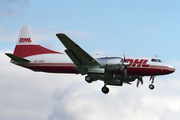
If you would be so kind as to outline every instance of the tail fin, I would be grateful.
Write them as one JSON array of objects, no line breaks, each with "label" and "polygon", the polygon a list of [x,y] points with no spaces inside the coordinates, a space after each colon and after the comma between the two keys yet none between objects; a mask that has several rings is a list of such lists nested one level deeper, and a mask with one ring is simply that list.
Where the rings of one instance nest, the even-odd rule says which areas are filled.
[{"label": "tail fin", "polygon": [[31,32],[30,26],[26,25],[22,27],[18,38],[17,45],[37,45],[37,44],[34,40],[33,36]]},{"label": "tail fin", "polygon": [[36,43],[31,32],[30,26],[26,25],[22,27],[19,35],[15,49],[13,54],[20,57],[25,57],[35,55],[42,54],[53,53],[57,53],[61,54],[61,53],[45,48],[41,46]]}]

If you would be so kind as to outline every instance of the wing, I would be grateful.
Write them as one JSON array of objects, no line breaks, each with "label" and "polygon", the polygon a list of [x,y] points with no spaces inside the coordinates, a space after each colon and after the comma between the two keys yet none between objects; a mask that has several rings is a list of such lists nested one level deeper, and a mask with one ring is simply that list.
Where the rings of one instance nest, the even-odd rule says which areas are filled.
[{"label": "wing", "polygon": [[77,67],[76,69],[79,71],[80,71],[81,75],[83,73],[86,71],[83,72],[83,70],[81,71],[80,69],[84,69],[84,66],[96,66],[100,65],[96,60],[85,51],[78,45],[74,42],[68,37],[64,34],[60,33],[58,34],[56,34],[56,35],[63,44],[67,49],[65,51],[66,53],[74,63]]}]

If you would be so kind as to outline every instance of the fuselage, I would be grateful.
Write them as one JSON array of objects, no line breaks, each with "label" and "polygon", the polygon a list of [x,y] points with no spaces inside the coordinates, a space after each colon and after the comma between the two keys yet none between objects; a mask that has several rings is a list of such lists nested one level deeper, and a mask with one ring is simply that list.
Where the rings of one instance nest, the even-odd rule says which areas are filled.
[{"label": "fuselage", "polygon": [[[66,54],[58,53],[59,54],[55,53],[51,54],[42,54],[34,55],[26,57],[24,58],[30,60],[30,62],[28,63],[15,63],[14,61],[14,64],[30,69],[34,71],[44,72],[55,73],[72,73],[76,74],[80,73],[76,70],[75,69],[76,66],[72,61]],[[158,58],[147,57],[135,56],[126,56],[126,61],[130,63],[129,64],[127,67],[128,76],[129,75],[138,75],[143,76],[162,75],[169,74],[175,71],[175,69],[173,66],[166,64],[162,63]],[[114,74],[120,75],[123,74],[121,70],[119,68],[118,70],[112,71],[108,71],[109,73]],[[91,55],[96,59],[104,57],[110,57],[108,56]],[[117,56],[120,57],[124,57],[122,56]]]}]

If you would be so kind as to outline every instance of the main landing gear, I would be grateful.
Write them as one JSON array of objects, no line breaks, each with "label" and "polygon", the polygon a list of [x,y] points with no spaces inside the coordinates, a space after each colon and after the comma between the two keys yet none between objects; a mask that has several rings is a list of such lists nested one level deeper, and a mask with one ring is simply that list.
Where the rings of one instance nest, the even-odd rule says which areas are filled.
[{"label": "main landing gear", "polygon": [[106,84],[102,87],[101,91],[105,94],[107,94],[109,92],[109,88],[105,86],[107,85]]},{"label": "main landing gear", "polygon": [[[105,86],[108,84],[104,84],[104,85],[101,90],[104,94],[110,93],[109,92],[109,88]],[[89,83],[91,83],[93,80],[94,79],[90,76],[88,74],[85,78],[85,81]]]},{"label": "main landing gear", "polygon": [[[151,84],[149,85],[149,89],[153,90],[155,88],[154,84],[153,86],[155,76],[151,76],[150,78]],[[105,86],[108,84],[105,83],[103,87],[102,86],[101,91],[105,94],[109,93],[109,88]],[[88,74],[85,78],[85,81],[89,83],[91,83],[93,80],[94,79],[90,76]]]},{"label": "main landing gear", "polygon": [[86,82],[91,83],[93,81],[92,77],[88,76],[86,76],[85,79]]},{"label": "main landing gear", "polygon": [[153,90],[155,88],[154,85],[153,86],[155,76],[151,76],[150,78],[150,82],[152,80],[151,84],[149,85],[149,89]]}]

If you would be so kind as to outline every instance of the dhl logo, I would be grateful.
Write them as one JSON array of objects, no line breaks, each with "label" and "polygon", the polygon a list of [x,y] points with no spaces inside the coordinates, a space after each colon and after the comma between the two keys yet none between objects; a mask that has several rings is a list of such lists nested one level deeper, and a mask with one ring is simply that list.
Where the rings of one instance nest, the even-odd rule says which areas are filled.
[{"label": "dhl logo", "polygon": [[150,65],[146,63],[149,61],[145,59],[134,59],[136,60],[132,59],[126,59],[126,61],[130,63],[128,66],[133,67],[150,67]]},{"label": "dhl logo", "polygon": [[32,38],[20,38],[19,43],[28,43],[32,42],[31,39]]}]

